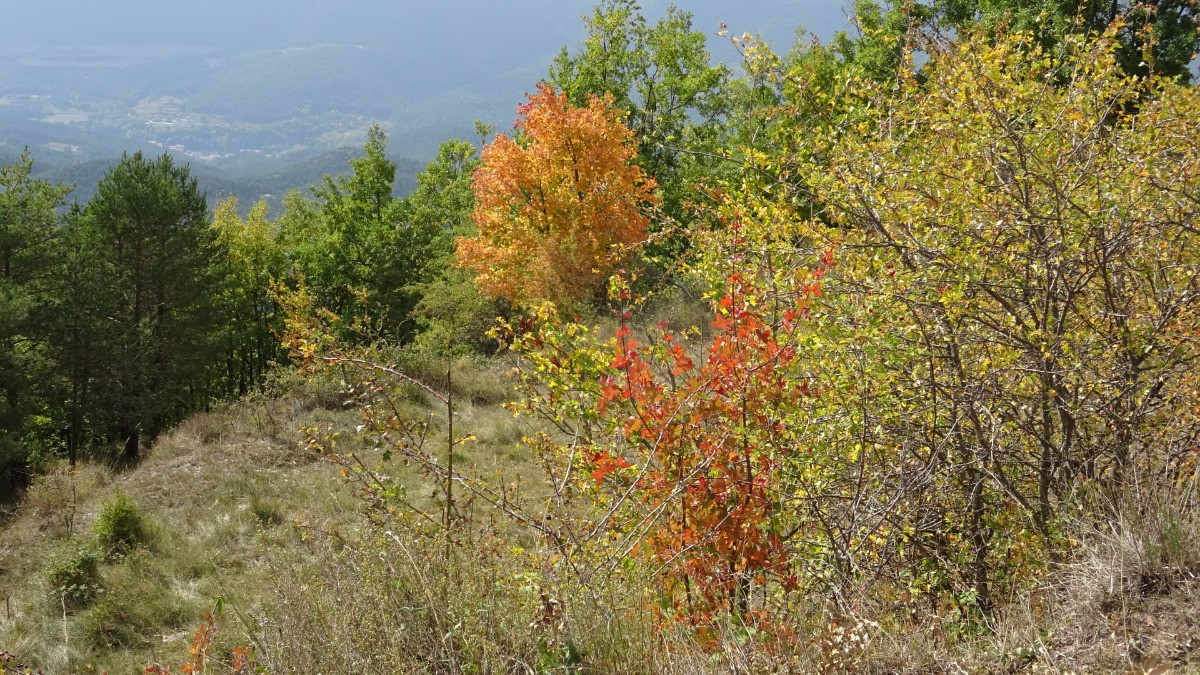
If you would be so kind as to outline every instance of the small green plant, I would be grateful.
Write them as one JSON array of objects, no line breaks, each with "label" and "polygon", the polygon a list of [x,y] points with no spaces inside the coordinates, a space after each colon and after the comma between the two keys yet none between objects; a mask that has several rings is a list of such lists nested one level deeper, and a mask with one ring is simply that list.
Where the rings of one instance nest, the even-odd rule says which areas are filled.
[{"label": "small green plant", "polygon": [[78,548],[54,560],[47,572],[47,578],[53,597],[64,612],[78,610],[88,606],[102,589],[99,567],[102,558],[94,549]]},{"label": "small green plant", "polygon": [[115,498],[103,507],[94,528],[97,543],[108,556],[123,555],[139,547],[149,545],[151,538],[151,531],[147,522],[137,505],[123,493],[118,492]]},{"label": "small green plant", "polygon": [[1146,544],[1147,556],[1154,562],[1173,567],[1186,567],[1191,562],[1192,552],[1191,532],[1185,521],[1176,513],[1172,511],[1165,511],[1158,519],[1154,534]]}]

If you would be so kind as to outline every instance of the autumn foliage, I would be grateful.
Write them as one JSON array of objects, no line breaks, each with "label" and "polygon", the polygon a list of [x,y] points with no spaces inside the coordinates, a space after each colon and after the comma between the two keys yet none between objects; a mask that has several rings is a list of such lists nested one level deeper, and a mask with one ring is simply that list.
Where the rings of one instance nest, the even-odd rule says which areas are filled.
[{"label": "autumn foliage", "polygon": [[[1190,400],[1196,361],[1197,262],[1195,180],[1196,91],[1168,83],[1140,82],[1120,75],[1111,38],[1074,44],[1080,55],[1063,59],[1016,34],[998,45],[976,38],[930,46],[935,59],[886,86],[861,80],[795,153],[764,160],[758,186],[731,186],[694,228],[690,271],[703,282],[714,314],[709,338],[689,344],[667,329],[637,331],[625,322],[607,342],[588,329],[545,313],[512,346],[522,356],[527,396],[524,406],[564,432],[532,442],[559,486],[573,484],[595,509],[566,541],[610,542],[603,555],[638,559],[660,577],[663,603],[695,621],[723,611],[742,618],[778,605],[792,588],[837,599],[865,596],[974,617],[993,610],[1000,596],[1031,587],[1046,572],[1047,551],[1065,547],[1062,523],[1068,510],[1141,479],[1188,486],[1196,428]],[[802,198],[814,200],[811,219],[795,207]]]},{"label": "autumn foliage", "polygon": [[728,291],[720,298],[712,325],[717,334],[697,365],[678,336],[662,327],[648,335],[646,344],[641,344],[627,325],[621,325],[612,343],[611,371],[599,378],[602,386],[597,409],[610,433],[590,455],[597,468],[590,476],[616,498],[628,495],[638,502],[625,525],[630,532],[646,528],[646,544],[639,548],[664,574],[675,603],[685,606],[689,616],[715,611],[746,612],[751,581],[793,586],[789,552],[782,535],[781,505],[775,483],[781,465],[800,450],[787,442],[787,411],[792,400],[812,394],[807,381],[795,377],[796,350],[788,344],[788,333],[799,319],[799,305],[789,306],[775,322],[756,305],[755,289],[737,272],[728,279]]},{"label": "autumn foliage", "polygon": [[457,265],[475,272],[477,285],[490,296],[507,298],[517,304],[538,300],[568,301],[592,298],[617,264],[644,240],[649,221],[642,207],[656,203],[655,182],[633,163],[637,151],[634,133],[623,123],[624,113],[613,106],[611,96],[589,97],[587,107],[574,107],[550,85],[542,84],[519,109],[516,138],[499,135],[484,150],[473,183],[476,202],[473,217],[478,234],[457,240]]},{"label": "autumn foliage", "polygon": [[[218,632],[216,622],[212,614],[206,614],[202,622],[193,636],[192,645],[188,648],[188,660],[178,669],[178,673],[194,675],[217,670],[235,675],[260,672],[250,649],[246,647],[235,647],[231,650],[229,663],[222,663],[212,655],[214,639]],[[144,669],[145,675],[170,675],[175,671],[171,668],[156,664],[149,664]]]},{"label": "autumn foliage", "polygon": [[[752,270],[730,272],[712,303],[711,339],[701,340],[663,325],[636,332],[627,313],[612,338],[601,342],[592,331],[543,312],[528,331],[514,337],[527,396],[517,409],[550,421],[567,433],[557,440],[545,435],[530,441],[562,490],[563,512],[579,510],[572,495],[588,495],[592,505],[574,525],[563,516],[567,556],[598,556],[600,561],[628,557],[641,562],[656,576],[667,613],[701,623],[723,616],[747,617],[752,611],[752,594],[764,599],[796,587],[794,526],[780,481],[787,466],[805,461],[809,451],[795,442],[802,401],[818,396],[818,388],[806,374],[796,342],[831,256],[812,270],[791,270],[787,280],[764,282]],[[747,244],[736,221],[725,230],[730,254],[738,260]],[[631,298],[627,282],[618,276],[611,288],[615,300]]]},{"label": "autumn foliage", "polygon": [[[1184,501],[1195,494],[1200,268],[1197,240],[1197,95],[1192,88],[1122,75],[1112,37],[1069,41],[1073,54],[1050,51],[1016,32],[1002,40],[970,35],[926,45],[931,58],[919,68],[908,61],[888,83],[858,76],[800,84],[777,62],[781,115],[794,118],[764,131],[780,141],[774,155],[745,148],[742,176],[696,195],[676,278],[709,312],[692,328],[646,320],[646,287],[621,265],[644,239],[653,184],[633,163],[633,139],[605,97],[575,109],[546,85],[521,108],[520,138],[497,137],[474,177],[476,237],[459,240],[457,258],[486,293],[511,299],[526,314],[501,325],[519,380],[513,410],[537,420],[522,430],[522,442],[545,475],[531,491],[454,470],[451,433],[444,462],[408,439],[394,448],[444,483],[443,529],[455,531],[452,490],[509,515],[533,535],[527,552],[546,586],[583,588],[594,598],[619,585],[660,624],[684,623],[702,643],[732,623],[784,641],[812,614],[921,617],[975,631],[1005,602],[1045,582],[1055,560],[1071,554],[1078,514],[1104,513],[1133,485],[1154,485]],[[593,327],[559,305],[596,296],[606,286],[616,322]],[[379,438],[399,438],[399,424],[374,426]],[[312,357],[327,345],[310,338]]]},{"label": "autumn foliage", "polygon": [[[855,3],[859,35],[777,54],[755,37],[730,38],[744,59],[742,78],[715,66],[687,14],[673,9],[650,28],[633,0],[601,0],[582,56],[560,55],[550,76],[519,108],[514,130],[477,149],[463,140],[445,143],[408,198],[398,199],[384,131],[374,126],[351,175],[287,197],[274,223],[264,200],[243,219],[234,200],[221,203],[210,222],[188,171],[127,156],[85,208],[65,209],[66,189],[33,179],[29,153],[0,174],[0,537],[45,537],[55,548],[43,570],[19,545],[0,547],[0,574],[12,588],[0,639],[24,648],[36,628],[47,645],[31,656],[76,673],[107,648],[158,659],[157,637],[177,632],[201,593],[271,582],[237,613],[256,650],[232,649],[209,614],[174,667],[154,662],[143,672],[933,672],[1108,671],[1092,647],[1106,634],[1121,644],[1120,672],[1162,672],[1146,656],[1195,665],[1200,629],[1160,611],[1174,593],[1192,618],[1200,548],[1200,88],[1158,75],[1156,40],[1184,47],[1200,39],[1131,33],[1134,24],[1191,27],[1200,0],[1161,0],[1179,11],[1162,24],[1143,2],[1101,34],[1048,33],[1075,10],[1008,12],[1016,0]],[[214,484],[231,510],[202,546],[118,547],[107,505],[89,542],[75,533],[78,516],[93,512],[77,494],[116,482],[76,480],[75,465],[118,452],[140,461],[140,443],[194,408],[239,395],[168,438],[148,461],[186,471],[210,444],[219,467],[258,471]],[[175,551],[225,559],[237,544],[264,562],[236,586],[156,583],[196,566]],[[304,466],[320,457],[355,489],[364,520],[352,523],[340,498],[312,504]],[[3,489],[54,466],[57,452],[73,467],[34,482],[10,514]],[[1143,641],[1141,611],[1179,644],[1174,653]],[[0,672],[32,673],[29,655],[0,652]],[[169,492],[150,490],[178,522],[196,520]],[[185,212],[138,219],[157,203],[187,202]],[[286,420],[304,421],[302,455],[280,460],[299,441]],[[1145,62],[1129,63],[1129,46],[1146,38]],[[956,23],[970,13],[988,21],[983,30]],[[983,644],[986,660],[958,661]],[[285,352],[299,368],[275,371]]]}]

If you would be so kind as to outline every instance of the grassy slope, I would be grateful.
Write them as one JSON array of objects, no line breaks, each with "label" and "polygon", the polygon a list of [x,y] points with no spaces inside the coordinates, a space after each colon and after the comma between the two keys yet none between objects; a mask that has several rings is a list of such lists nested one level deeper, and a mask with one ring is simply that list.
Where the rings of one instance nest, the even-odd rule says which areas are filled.
[{"label": "grassy slope", "polygon": [[[299,535],[305,527],[340,527],[348,521],[356,505],[323,464],[301,448],[300,422],[345,423],[346,413],[330,410],[335,401],[313,392],[267,401],[248,402],[192,418],[160,440],[137,469],[118,474],[98,465],[84,464],[73,476],[61,470],[42,479],[30,490],[12,521],[5,526],[0,554],[7,611],[0,619],[0,643],[23,659],[52,673],[85,672],[92,667],[116,673],[139,671],[148,661],[178,659],[203,613],[212,611],[219,597],[231,606],[248,608],[265,601],[264,591],[269,588],[271,551],[302,555]],[[101,508],[119,490],[130,497],[148,519],[152,533],[148,547],[100,566],[102,592],[88,609],[64,613],[46,581],[46,568],[81,547],[94,546],[93,527]]]},{"label": "grassy slope", "polygon": [[[572,661],[567,644],[598,672],[727,672],[729,668],[813,670],[829,654],[821,615],[796,631],[812,638],[785,651],[766,653],[732,634],[720,659],[709,659],[684,638],[653,641],[643,617],[615,618],[595,609],[595,602],[561,586],[564,615],[556,619],[538,610],[559,601],[527,578],[511,539],[480,537],[462,548],[468,554],[444,561],[435,543],[395,528],[385,541],[361,519],[363,505],[335,467],[306,448],[302,428],[328,426],[345,429],[342,451],[359,450],[350,431],[357,422],[332,385],[308,383],[196,416],[161,439],[138,468],[118,474],[95,464],[47,476],[31,489],[12,519],[0,527],[0,648],[49,673],[89,672],[134,673],[150,662],[179,666],[202,615],[222,605],[214,654],[220,657],[236,644],[254,644],[269,672],[468,671],[472,662],[506,670],[547,669]],[[1194,522],[1163,522],[1150,516],[1100,530],[1081,531],[1079,554],[1045,590],[1013,601],[996,619],[990,636],[969,640],[950,634],[936,616],[863,625],[875,645],[858,664],[866,672],[1149,672],[1150,666],[1175,664],[1179,672],[1200,672],[1200,582],[1200,527]],[[136,502],[152,528],[147,546],[99,565],[101,592],[83,609],[66,612],[49,587],[46,571],[81,547],[95,546],[94,522],[119,490]],[[459,461],[481,475],[525,473],[532,485],[535,471],[517,445],[523,429],[496,405],[507,389],[495,364],[459,373],[461,406],[456,428],[480,436]],[[433,508],[436,487],[396,465],[410,499]],[[429,414],[428,401],[415,394],[406,401],[415,414]],[[611,605],[629,607],[633,594]]]},{"label": "grassy slope", "polygon": [[[313,541],[355,536],[364,522],[352,480],[343,479],[338,468],[306,447],[306,428],[340,429],[341,452],[363,451],[353,436],[358,413],[346,407],[336,382],[292,383],[281,386],[282,393],[249,399],[193,417],[159,440],[137,468],[119,473],[95,463],[84,463],[72,474],[63,467],[42,478],[29,490],[10,519],[0,526],[0,648],[49,673],[85,672],[138,673],[149,662],[181,664],[201,617],[221,604],[219,648],[255,642],[254,622],[275,615],[282,573],[311,563],[316,570],[323,547]],[[102,591],[86,608],[65,611],[48,582],[48,570],[82,549],[98,549],[94,528],[101,511],[119,492],[129,496],[150,523],[150,541],[134,553],[104,561],[99,569]],[[464,364],[456,419],[479,435],[479,441],[463,449],[458,462],[486,474],[519,463],[520,426],[497,403],[507,395],[507,383],[496,367],[475,368]],[[432,507],[435,485],[398,467],[402,483],[419,507]],[[412,414],[430,417],[435,430],[443,423],[424,396],[411,396]],[[378,458],[362,452],[369,463]]]}]

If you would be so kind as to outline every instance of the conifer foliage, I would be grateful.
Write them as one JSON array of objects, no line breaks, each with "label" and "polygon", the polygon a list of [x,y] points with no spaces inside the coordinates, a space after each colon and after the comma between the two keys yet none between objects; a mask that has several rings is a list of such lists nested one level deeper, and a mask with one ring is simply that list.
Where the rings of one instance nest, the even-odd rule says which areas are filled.
[{"label": "conifer foliage", "polygon": [[105,361],[99,365],[106,385],[107,409],[127,459],[136,459],[142,435],[151,438],[190,411],[210,394],[207,375],[215,364],[213,339],[219,281],[216,264],[219,254],[215,230],[210,227],[205,197],[186,167],[177,167],[167,154],[151,160],[137,153],[125,156],[105,176],[77,224],[95,256],[92,262],[101,272],[109,288],[104,315],[109,325],[103,334]]},{"label": "conifer foliage", "polygon": [[25,460],[32,451],[26,445],[39,437],[39,422],[45,420],[46,383],[53,366],[46,348],[46,314],[52,303],[56,250],[55,234],[59,221],[57,211],[69,189],[32,178],[33,161],[27,150],[15,164],[0,168],[0,487],[10,473],[24,473]]}]

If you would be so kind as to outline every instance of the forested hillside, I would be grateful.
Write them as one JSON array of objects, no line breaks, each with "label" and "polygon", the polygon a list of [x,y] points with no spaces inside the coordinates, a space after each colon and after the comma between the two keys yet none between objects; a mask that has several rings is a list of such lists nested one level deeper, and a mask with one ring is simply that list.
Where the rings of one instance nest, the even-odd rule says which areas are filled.
[{"label": "forested hillside", "polygon": [[[214,208],[220,201],[229,197],[236,197],[244,211],[260,200],[266,201],[274,214],[280,209],[284,195],[290,190],[321,183],[325,175],[341,173],[361,151],[361,147],[345,147],[312,155],[281,166],[266,162],[251,162],[241,171],[222,170],[207,165],[189,166],[189,173],[196,178],[199,188],[205,195],[210,208]],[[119,159],[119,152],[116,157],[61,165],[53,165],[35,160],[31,176],[48,183],[73,186],[66,201],[86,203],[93,197],[103,176]],[[417,175],[424,166],[405,158],[393,158],[396,165],[396,193],[407,194],[415,187]],[[10,157],[0,156],[0,163],[16,164],[20,155]]]},{"label": "forested hillside", "polygon": [[189,166],[136,151],[108,167],[87,199],[71,202],[71,188],[38,178],[28,152],[0,170],[0,484],[8,498],[0,543],[0,672],[153,672],[1189,672],[1200,665],[1200,484],[1200,94],[1190,81],[1200,33],[1194,1],[856,3],[853,33],[779,50],[751,35],[718,34],[742,59],[735,68],[712,57],[712,40],[676,7],[648,20],[634,0],[602,0],[584,20],[586,40],[562,51],[518,103],[512,129],[477,122],[470,139],[446,139],[410,189],[400,190],[385,128],[375,124],[342,172],[287,192],[278,204],[207,200]]}]

